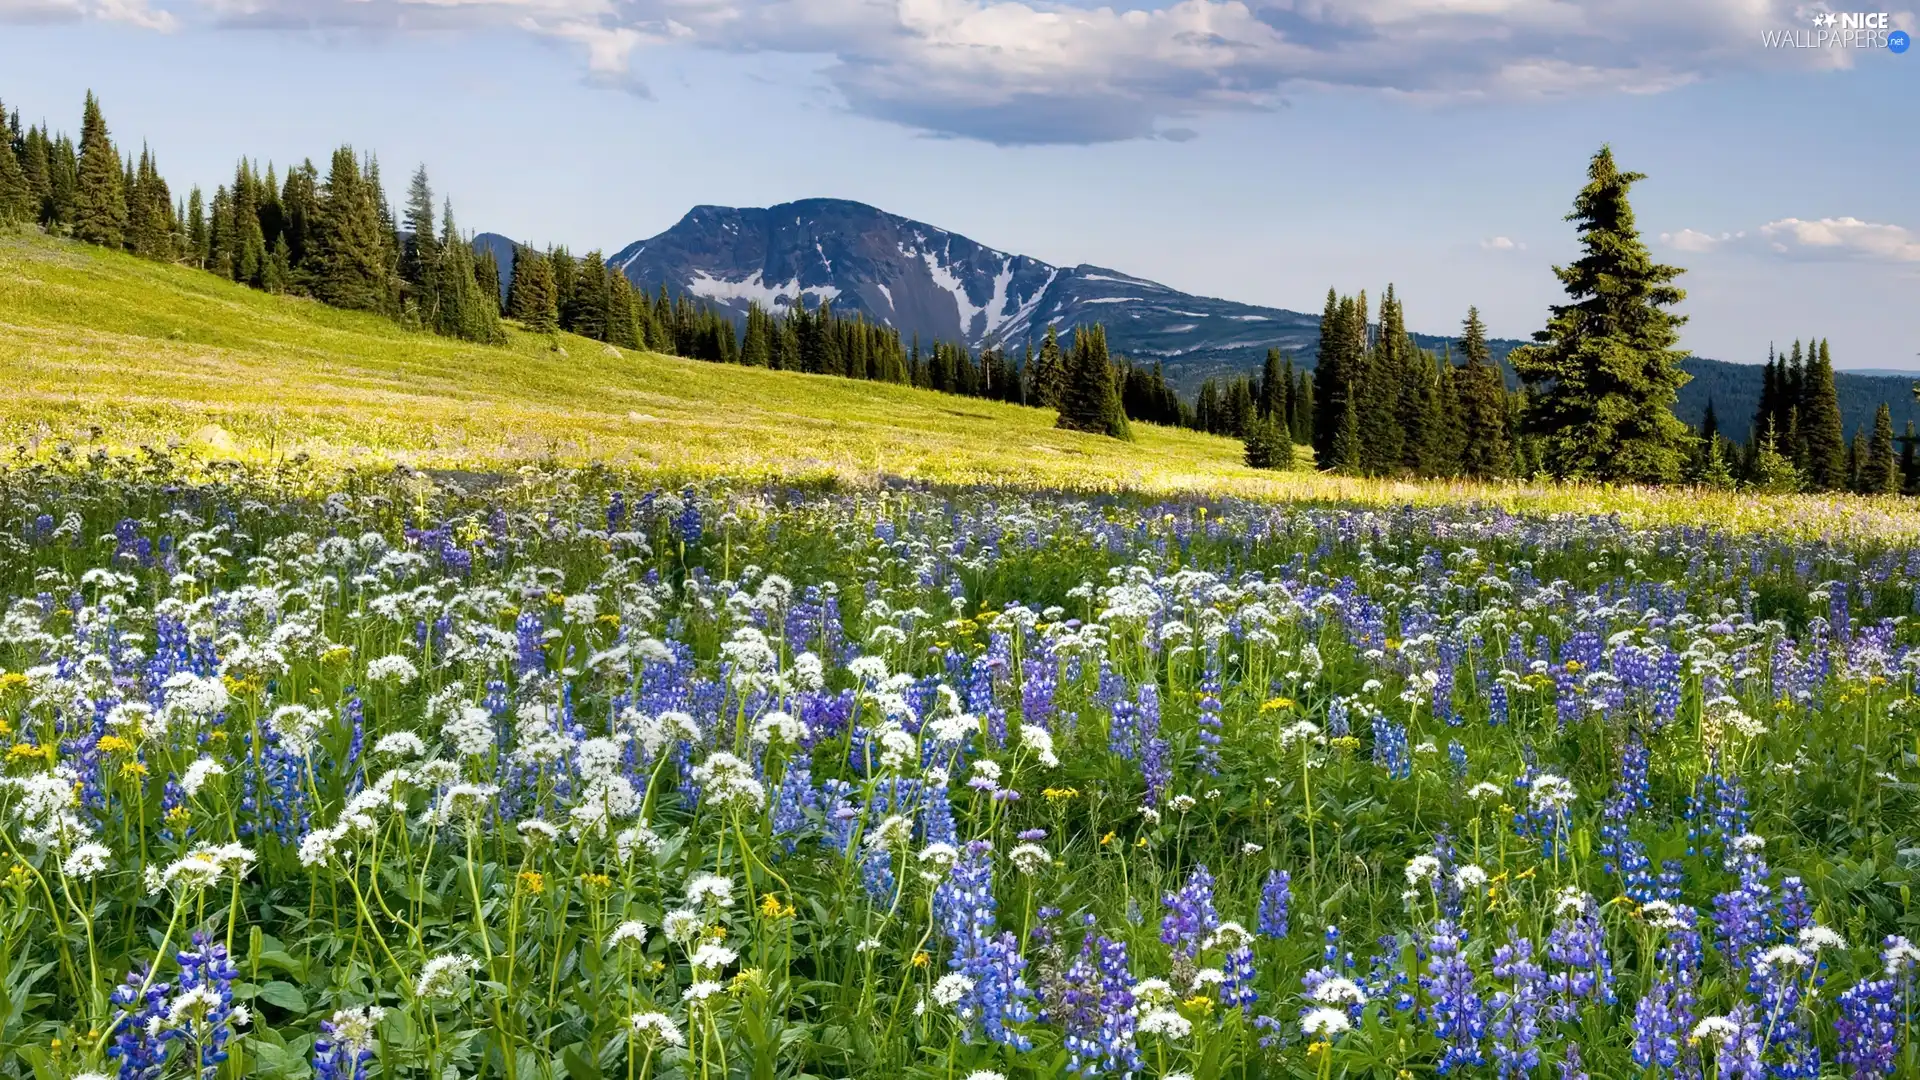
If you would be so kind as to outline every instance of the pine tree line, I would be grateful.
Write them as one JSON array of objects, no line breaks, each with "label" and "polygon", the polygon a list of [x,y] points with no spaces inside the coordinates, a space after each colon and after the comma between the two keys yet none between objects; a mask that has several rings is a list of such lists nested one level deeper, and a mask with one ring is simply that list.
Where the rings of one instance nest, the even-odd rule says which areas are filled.
[{"label": "pine tree line", "polygon": [[1693,479],[1708,484],[1744,483],[1768,490],[1845,491],[1876,494],[1915,490],[1914,435],[1911,422],[1903,438],[1894,436],[1889,404],[1878,405],[1871,433],[1860,431],[1850,443],[1844,436],[1830,345],[1825,339],[1795,340],[1788,351],[1770,350],[1763,371],[1761,395],[1744,446],[1723,434],[1711,403],[1699,434],[1703,444]]},{"label": "pine tree line", "polygon": [[1360,475],[1382,476],[1486,478],[1529,475],[1534,466],[1519,429],[1525,398],[1508,390],[1498,367],[1493,364],[1477,309],[1469,310],[1459,342],[1462,363],[1455,363],[1450,345],[1443,355],[1417,346],[1405,328],[1402,302],[1391,285],[1381,297],[1377,323],[1371,320],[1367,293],[1348,296],[1330,288],[1320,330],[1318,363],[1298,414],[1321,467]]},{"label": "pine tree line", "polygon": [[424,168],[414,175],[403,229],[388,204],[376,157],[361,157],[346,145],[333,152],[324,177],[309,159],[279,178],[274,167],[242,158],[231,183],[219,185],[210,199],[196,186],[184,200],[175,199],[151,149],[143,146],[137,158],[115,146],[98,100],[89,92],[84,103],[80,141],[22,124],[18,112],[0,111],[0,224],[35,223],[51,233],[161,261],[189,264],[264,291],[310,296],[334,306],[383,314],[440,334],[483,342],[502,341],[497,267],[476,254],[455,223],[449,202],[437,214]]}]

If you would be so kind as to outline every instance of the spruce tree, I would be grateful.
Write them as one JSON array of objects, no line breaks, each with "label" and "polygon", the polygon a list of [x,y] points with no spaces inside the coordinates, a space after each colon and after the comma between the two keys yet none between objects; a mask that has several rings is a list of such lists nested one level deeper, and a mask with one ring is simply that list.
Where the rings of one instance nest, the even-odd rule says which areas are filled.
[{"label": "spruce tree", "polygon": [[[399,273],[405,293],[422,325],[431,327],[443,324],[439,311],[440,256],[433,194],[424,164],[417,168],[410,181],[404,219],[407,232],[402,247]],[[449,321],[457,325],[461,320],[456,313]]]},{"label": "spruce tree", "polygon": [[1262,417],[1276,417],[1284,424],[1286,417],[1286,400],[1290,385],[1290,378],[1283,374],[1280,354],[1278,348],[1270,348],[1266,355],[1259,384],[1258,414]]},{"label": "spruce tree", "polygon": [[1260,469],[1285,470],[1293,466],[1293,444],[1288,431],[1275,416],[1265,415],[1257,418],[1252,422],[1243,441],[1245,463],[1251,467]]},{"label": "spruce tree", "polygon": [[1849,486],[1848,447],[1844,434],[1835,385],[1830,351],[1825,340],[1816,345],[1808,343],[1802,411],[1798,430],[1805,447],[1806,481],[1814,488],[1822,490],[1844,490]]},{"label": "spruce tree", "polygon": [[1320,323],[1313,382],[1313,448],[1321,468],[1333,468],[1334,442],[1345,409],[1347,384],[1349,380],[1344,353],[1345,301],[1330,287]]},{"label": "spruce tree", "polygon": [[1037,355],[1034,368],[1027,380],[1031,403],[1044,408],[1060,409],[1064,382],[1065,362],[1059,341],[1057,327],[1049,326]]},{"label": "spruce tree", "polygon": [[1894,451],[1894,439],[1889,405],[1882,401],[1876,411],[1873,429],[1862,471],[1861,490],[1870,494],[1889,494],[1900,490],[1900,478]]},{"label": "spruce tree", "polygon": [[533,333],[553,334],[558,328],[557,295],[550,262],[547,256],[531,248],[520,248],[516,254],[511,315]]},{"label": "spruce tree", "polygon": [[10,139],[0,138],[0,227],[33,220],[34,201],[27,177]]},{"label": "spruce tree", "polygon": [[1567,218],[1578,222],[1584,254],[1569,266],[1554,268],[1572,303],[1554,306],[1547,327],[1534,335],[1535,344],[1519,348],[1509,359],[1530,390],[1529,429],[1541,437],[1544,463],[1555,476],[1613,481],[1664,482],[1677,478],[1688,457],[1689,431],[1671,412],[1679,389],[1690,378],[1679,366],[1687,354],[1677,346],[1679,329],[1685,319],[1666,310],[1682,300],[1685,292],[1672,284],[1681,269],[1655,263],[1638,234],[1628,197],[1631,186],[1645,176],[1618,170],[1609,147],[1602,147],[1589,164],[1588,181]]},{"label": "spruce tree", "polygon": [[573,279],[572,291],[566,302],[562,317],[573,333],[596,340],[607,341],[606,312],[610,295],[609,275],[601,252],[594,250],[589,252],[581,262]]},{"label": "spruce tree", "polygon": [[1458,372],[1460,421],[1462,430],[1461,472],[1466,476],[1484,479],[1507,475],[1512,466],[1512,453],[1507,436],[1509,410],[1504,381],[1498,368],[1492,364],[1484,327],[1475,307],[1470,307],[1462,331],[1461,347],[1465,362]]},{"label": "spruce tree", "polygon": [[386,250],[378,195],[363,173],[351,146],[343,146],[333,153],[327,180],[321,193],[310,240],[315,264],[312,288],[317,297],[330,305],[349,309],[386,312],[391,310]]},{"label": "spruce tree", "polygon": [[196,267],[206,270],[210,256],[210,235],[204,198],[200,188],[196,185],[191,191],[189,202],[186,239],[189,259]]},{"label": "spruce tree", "polygon": [[52,171],[49,142],[44,129],[36,127],[29,130],[23,143],[19,159],[27,183],[29,203],[29,219],[45,226],[53,223],[53,204]]},{"label": "spruce tree", "polygon": [[1431,373],[1423,402],[1426,413],[1426,444],[1420,465],[1422,474],[1433,477],[1451,477],[1461,474],[1464,438],[1458,382],[1450,353],[1444,358],[1436,358],[1430,351],[1422,349],[1416,352]]},{"label": "spruce tree", "polygon": [[1920,478],[1916,476],[1916,443],[1920,438],[1916,433],[1914,421],[1910,419],[1906,422],[1903,436],[1900,440],[1900,475],[1901,491],[1912,492]]},{"label": "spruce tree", "polygon": [[1131,439],[1131,432],[1121,404],[1103,327],[1099,324],[1075,328],[1071,349],[1065,362],[1056,426],[1064,429],[1101,434],[1120,439]]},{"label": "spruce tree", "polygon": [[1791,492],[1800,490],[1802,482],[1799,474],[1790,459],[1778,450],[1778,430],[1770,422],[1755,453],[1752,474],[1752,482],[1755,489],[1767,493]]},{"label": "spruce tree", "polygon": [[72,234],[76,239],[118,249],[124,242],[128,216],[124,173],[121,160],[113,145],[97,99],[89,90],[86,96],[78,161],[72,196]]},{"label": "spruce tree", "polygon": [[766,367],[771,365],[774,330],[771,319],[756,302],[749,302],[740,362],[746,366]]}]

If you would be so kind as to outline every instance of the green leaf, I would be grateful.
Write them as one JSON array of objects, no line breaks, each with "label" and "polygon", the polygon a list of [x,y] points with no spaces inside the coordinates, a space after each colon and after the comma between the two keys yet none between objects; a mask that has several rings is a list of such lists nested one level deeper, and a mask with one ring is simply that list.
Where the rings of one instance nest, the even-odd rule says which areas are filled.
[{"label": "green leaf", "polygon": [[602,1080],[603,1074],[599,1066],[582,1055],[576,1047],[569,1046],[563,1052],[562,1059],[570,1080]]},{"label": "green leaf", "polygon": [[298,1014],[304,1014],[307,1008],[304,997],[298,988],[289,983],[275,980],[261,987],[258,996],[268,1003]]}]

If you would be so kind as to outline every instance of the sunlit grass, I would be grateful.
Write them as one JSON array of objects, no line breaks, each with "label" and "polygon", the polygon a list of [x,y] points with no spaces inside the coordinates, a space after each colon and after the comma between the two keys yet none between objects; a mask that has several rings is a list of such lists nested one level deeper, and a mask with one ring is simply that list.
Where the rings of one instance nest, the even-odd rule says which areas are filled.
[{"label": "sunlit grass", "polygon": [[482,347],[407,331],[384,319],[256,292],[188,268],[166,266],[36,235],[0,236],[0,366],[9,392],[0,399],[0,439],[26,458],[163,445],[260,463],[303,454],[325,463],[503,470],[526,462],[584,462],[698,477],[815,480],[862,484],[890,476],[934,483],[1394,504],[1476,500],[1531,513],[1617,513],[1632,524],[1699,520],[1735,530],[1916,535],[1920,521],[1909,500],[1842,497],[1758,497],[1726,492],[1663,491],[1532,484],[1406,483],[1248,469],[1235,440],[1136,423],[1133,444],[1056,430],[1052,412],[872,383],[720,365],[627,351],[567,335],[558,342],[515,331],[508,347]]}]

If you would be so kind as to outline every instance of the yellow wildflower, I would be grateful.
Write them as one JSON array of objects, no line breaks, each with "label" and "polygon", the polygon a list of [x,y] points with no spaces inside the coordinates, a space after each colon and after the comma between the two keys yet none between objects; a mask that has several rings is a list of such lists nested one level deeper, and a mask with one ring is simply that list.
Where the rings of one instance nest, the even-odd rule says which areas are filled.
[{"label": "yellow wildflower", "polygon": [[25,688],[28,684],[28,679],[22,672],[10,672],[0,673],[0,692],[10,692]]},{"label": "yellow wildflower", "polygon": [[1109,844],[1115,839],[1116,834],[1114,831],[1110,831],[1099,839],[1100,846],[1105,846]]},{"label": "yellow wildflower", "polygon": [[604,889],[610,887],[611,879],[608,875],[597,873],[588,873],[581,876],[581,882],[583,886],[593,889]]},{"label": "yellow wildflower", "polygon": [[45,748],[32,743],[20,743],[9,748],[8,757],[10,761],[45,760],[49,755]]},{"label": "yellow wildflower", "polygon": [[916,951],[911,961],[912,965],[917,968],[925,968],[930,964],[931,958],[927,952],[923,951]]},{"label": "yellow wildflower", "polygon": [[621,623],[621,617],[616,613],[608,612],[597,617],[597,622],[608,627],[617,629]]},{"label": "yellow wildflower", "polygon": [[1215,1003],[1212,998],[1202,995],[1196,994],[1183,1001],[1181,1007],[1206,1017],[1212,1013]]},{"label": "yellow wildflower", "polygon": [[149,769],[143,762],[135,761],[129,761],[122,764],[119,773],[121,777],[135,779],[147,776]]},{"label": "yellow wildflower", "polygon": [[1264,702],[1260,707],[1260,711],[1267,712],[1290,710],[1295,707],[1295,703],[1292,699],[1285,697],[1273,697]]},{"label": "yellow wildflower", "polygon": [[114,753],[129,750],[132,744],[126,739],[117,735],[106,735],[98,740],[97,749],[104,753]]},{"label": "yellow wildflower", "polygon": [[1075,798],[1080,794],[1076,788],[1063,788],[1047,787],[1042,791],[1043,797],[1050,801],[1057,801]]},{"label": "yellow wildflower", "polygon": [[544,875],[536,871],[523,871],[518,874],[518,879],[523,891],[536,896],[544,893],[546,885]]}]

